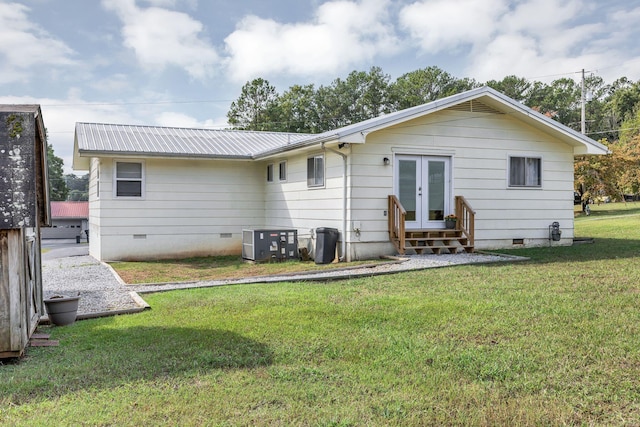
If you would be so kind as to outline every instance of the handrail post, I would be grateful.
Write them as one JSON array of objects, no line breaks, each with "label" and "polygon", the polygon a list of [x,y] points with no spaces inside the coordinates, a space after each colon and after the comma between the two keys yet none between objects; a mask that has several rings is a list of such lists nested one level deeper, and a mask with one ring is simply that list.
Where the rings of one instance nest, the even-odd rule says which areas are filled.
[{"label": "handrail post", "polygon": [[475,213],[469,204],[463,196],[456,196],[455,201],[455,207],[456,211],[455,213],[459,220],[458,222],[460,225],[456,224],[456,227],[469,239],[469,243],[473,248],[475,245]]},{"label": "handrail post", "polygon": [[388,227],[390,239],[394,244],[400,254],[404,254],[405,240],[405,220],[406,212],[395,195],[388,195]]}]

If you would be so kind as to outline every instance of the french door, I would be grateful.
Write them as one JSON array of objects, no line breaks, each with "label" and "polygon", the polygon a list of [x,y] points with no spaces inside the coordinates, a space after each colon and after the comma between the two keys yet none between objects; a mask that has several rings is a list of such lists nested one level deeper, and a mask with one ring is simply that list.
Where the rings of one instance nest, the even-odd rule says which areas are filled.
[{"label": "french door", "polygon": [[395,163],[394,191],[400,202],[406,211],[406,217],[405,228],[412,229],[443,228],[445,216],[451,213],[451,181],[450,177],[451,157],[408,155],[396,155]]}]

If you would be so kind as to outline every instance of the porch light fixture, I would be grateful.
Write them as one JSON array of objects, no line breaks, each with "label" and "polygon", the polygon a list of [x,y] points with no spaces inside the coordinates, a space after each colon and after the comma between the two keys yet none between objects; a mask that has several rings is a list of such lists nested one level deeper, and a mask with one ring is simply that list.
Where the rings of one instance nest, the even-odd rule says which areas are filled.
[{"label": "porch light fixture", "polygon": [[390,165],[390,159],[388,157],[384,157],[383,160],[383,164],[386,166]]}]

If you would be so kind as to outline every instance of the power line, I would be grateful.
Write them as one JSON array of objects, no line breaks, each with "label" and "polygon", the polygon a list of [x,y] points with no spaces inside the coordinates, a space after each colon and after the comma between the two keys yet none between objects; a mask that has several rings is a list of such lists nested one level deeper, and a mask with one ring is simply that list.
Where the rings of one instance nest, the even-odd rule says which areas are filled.
[{"label": "power line", "polygon": [[171,101],[152,101],[130,102],[95,102],[79,103],[57,104],[40,104],[45,107],[67,107],[90,106],[110,106],[143,105],[156,105],[179,104],[196,104],[213,103],[232,102],[233,100],[222,99],[218,100],[193,100]]}]

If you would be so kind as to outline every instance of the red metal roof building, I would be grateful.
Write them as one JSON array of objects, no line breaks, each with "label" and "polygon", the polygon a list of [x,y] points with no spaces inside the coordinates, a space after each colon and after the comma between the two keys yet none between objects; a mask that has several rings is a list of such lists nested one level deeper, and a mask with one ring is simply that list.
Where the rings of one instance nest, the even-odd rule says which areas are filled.
[{"label": "red metal roof building", "polygon": [[88,228],[89,206],[88,201],[52,201],[50,204],[52,226],[41,228],[42,239],[75,239],[79,236],[85,241],[87,237],[85,232]]},{"label": "red metal roof building", "polygon": [[50,201],[51,215],[52,218],[83,218],[87,220],[89,211],[89,206],[87,201]]}]

